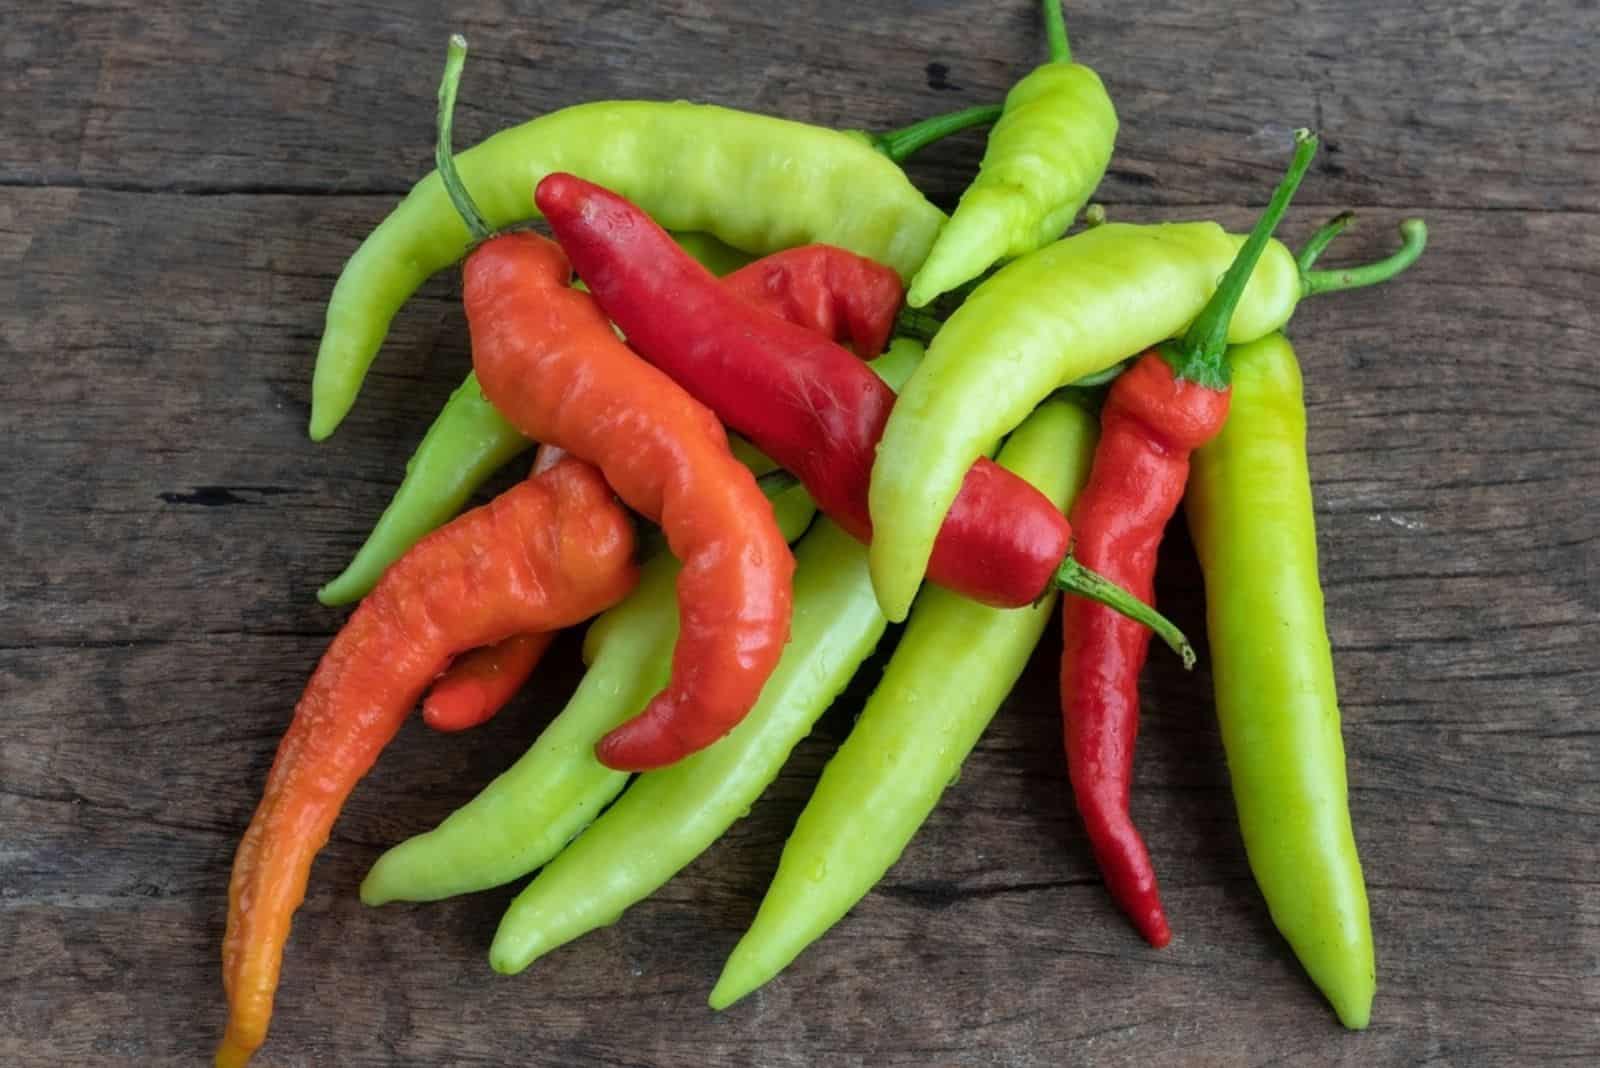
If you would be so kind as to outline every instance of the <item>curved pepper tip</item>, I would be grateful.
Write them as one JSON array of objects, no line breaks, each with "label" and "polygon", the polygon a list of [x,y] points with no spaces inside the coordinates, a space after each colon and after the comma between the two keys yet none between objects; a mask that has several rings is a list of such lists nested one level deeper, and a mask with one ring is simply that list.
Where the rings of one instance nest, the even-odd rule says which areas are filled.
[{"label": "curved pepper tip", "polygon": [[1346,1029],[1358,1031],[1366,1030],[1369,1026],[1372,997],[1370,992],[1365,998],[1334,1004],[1335,1011],[1341,1023]]},{"label": "curved pepper tip", "polygon": [[590,186],[584,180],[565,172],[557,171],[549,174],[539,181],[535,188],[534,194],[535,204],[541,214],[548,216],[554,212],[570,205],[580,196],[585,186]]},{"label": "curved pepper tip", "polygon": [[[489,962],[492,970],[500,975],[511,976],[519,974],[527,968],[538,955],[537,949],[528,947],[514,947],[503,941],[498,932],[489,951]],[[502,918],[502,927],[506,921]]]},{"label": "curved pepper tip", "polygon": [[318,589],[316,596],[319,603],[326,607],[341,607],[358,600],[368,591],[357,591],[358,583],[347,570]]},{"label": "curved pepper tip", "polygon": [[[1343,960],[1331,968],[1307,969],[1310,977],[1330,1004],[1342,1026],[1349,1030],[1359,1031],[1368,1029],[1375,992],[1375,975],[1369,963],[1365,968],[1351,960]],[[1294,946],[1299,957],[1299,948]],[[1308,963],[1302,956],[1302,963]]]},{"label": "curved pepper tip", "polygon": [[708,997],[708,1006],[714,1011],[722,1011],[730,1007],[744,995],[724,989],[724,983],[720,980]]},{"label": "curved pepper tip", "polygon": [[713,744],[729,733],[748,710],[743,710],[733,721],[695,709],[687,709],[666,692],[656,697],[637,715],[603,736],[595,746],[596,757],[601,764],[616,771],[641,773],[669,766]]},{"label": "curved pepper tip", "polygon": [[603,737],[595,746],[596,759],[604,766],[613,770],[634,773],[641,773],[661,768],[672,764],[693,750],[674,744],[665,737],[660,724],[642,712],[638,717],[614,729]]},{"label": "curved pepper tip", "polygon": [[314,442],[322,442],[332,435],[346,412],[331,413],[326,405],[319,405],[314,399],[308,423],[308,436]]},{"label": "curved pepper tip", "polygon": [[1152,916],[1147,917],[1137,925],[1141,933],[1152,947],[1158,949],[1165,948],[1172,942],[1172,935],[1170,926],[1164,914],[1158,911]]}]

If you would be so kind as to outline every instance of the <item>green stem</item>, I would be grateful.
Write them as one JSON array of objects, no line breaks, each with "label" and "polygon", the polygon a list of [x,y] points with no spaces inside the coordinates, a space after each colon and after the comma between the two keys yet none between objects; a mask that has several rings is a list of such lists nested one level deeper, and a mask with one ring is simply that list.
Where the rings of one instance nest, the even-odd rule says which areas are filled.
[{"label": "green stem", "polygon": [[1345,211],[1336,216],[1317,230],[1306,243],[1296,260],[1297,266],[1302,276],[1309,272],[1315,262],[1326,248],[1343,230],[1354,222],[1355,214],[1351,211]]},{"label": "green stem", "polygon": [[1071,52],[1061,4],[1061,0],[1043,0],[1042,6],[1050,59],[1054,63],[1072,63]]},{"label": "green stem", "polygon": [[1286,211],[1317,150],[1318,137],[1308,129],[1300,129],[1295,132],[1295,153],[1287,172],[1275,190],[1267,206],[1235,256],[1212,296],[1183,337],[1175,352],[1168,351],[1176,376],[1202,383],[1213,388],[1223,388],[1227,382],[1225,355],[1229,329],[1233,313],[1273,232]]},{"label": "green stem", "polygon": [[1105,224],[1108,220],[1107,210],[1103,204],[1095,202],[1090,204],[1084,209],[1083,222],[1086,229],[1091,229]]},{"label": "green stem", "polygon": [[1101,603],[1127,617],[1148,627],[1181,657],[1186,670],[1192,669],[1196,661],[1196,654],[1183,632],[1158,612],[1132,594],[1082,565],[1069,555],[1057,571],[1054,584],[1064,591]]},{"label": "green stem", "polygon": [[902,162],[928,145],[971,127],[994,123],[1002,115],[1003,105],[983,105],[931,117],[906,127],[880,134],[868,134],[874,147],[896,163]]},{"label": "green stem", "polygon": [[1302,269],[1301,274],[1303,296],[1308,296],[1353,289],[1385,282],[1407,269],[1420,257],[1427,243],[1427,226],[1421,218],[1403,220],[1399,227],[1402,238],[1402,247],[1386,258],[1363,266],[1341,269],[1319,271]]},{"label": "green stem", "polygon": [[435,152],[437,169],[451,202],[465,223],[474,243],[482,243],[494,234],[466,189],[455,166],[451,149],[453,126],[453,114],[458,87],[467,52],[467,40],[460,34],[452,34],[449,40],[446,62],[438,93],[437,139]]},{"label": "green stem", "polygon": [[904,306],[896,317],[894,332],[895,336],[911,337],[925,344],[929,344],[943,325],[943,320],[925,310]]}]

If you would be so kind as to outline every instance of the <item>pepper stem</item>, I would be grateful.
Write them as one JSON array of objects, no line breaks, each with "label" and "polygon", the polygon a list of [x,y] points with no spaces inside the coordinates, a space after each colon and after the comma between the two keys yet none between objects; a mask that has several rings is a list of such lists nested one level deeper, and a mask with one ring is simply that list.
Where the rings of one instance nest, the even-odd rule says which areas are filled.
[{"label": "pepper stem", "polygon": [[928,145],[971,127],[994,123],[1004,111],[1002,105],[983,105],[930,117],[908,126],[881,134],[867,134],[873,147],[896,163],[902,162]]},{"label": "pepper stem", "polygon": [[1055,585],[1065,591],[1100,603],[1149,628],[1181,657],[1185,670],[1192,670],[1196,661],[1195,651],[1181,630],[1153,608],[1119,586],[1081,564],[1069,555],[1060,566],[1054,580]]},{"label": "pepper stem", "polygon": [[1306,243],[1296,260],[1297,266],[1302,276],[1309,272],[1315,262],[1326,248],[1343,230],[1355,221],[1355,212],[1347,210],[1335,216],[1316,231]]},{"label": "pepper stem", "polygon": [[1050,59],[1052,63],[1072,63],[1070,45],[1063,14],[1061,0],[1043,0],[1042,6]]},{"label": "pepper stem", "polygon": [[908,304],[896,316],[894,332],[895,336],[911,337],[925,344],[930,343],[944,323],[944,320],[922,309],[911,308]]},{"label": "pepper stem", "polygon": [[[1402,239],[1402,248],[1384,259],[1358,267],[1318,271],[1309,269],[1311,263],[1338,231],[1317,245],[1322,229],[1315,234],[1300,257],[1302,292],[1306,297],[1368,286],[1385,282],[1407,269],[1420,257],[1427,244],[1427,225],[1420,217],[1401,221],[1399,228]],[[1332,221],[1323,230],[1334,225]]]},{"label": "pepper stem", "polygon": [[458,33],[450,36],[446,62],[438,93],[437,138],[435,152],[436,166],[449,198],[466,225],[474,243],[481,243],[494,235],[466,189],[455,166],[451,149],[455,101],[468,47],[465,37]]},{"label": "pepper stem", "polygon": [[1267,206],[1236,254],[1212,296],[1183,337],[1175,352],[1169,349],[1169,359],[1178,378],[1193,380],[1214,388],[1225,388],[1228,378],[1225,356],[1229,329],[1233,313],[1273,232],[1286,211],[1317,150],[1318,136],[1303,127],[1295,132],[1295,152],[1287,172],[1275,190]]}]

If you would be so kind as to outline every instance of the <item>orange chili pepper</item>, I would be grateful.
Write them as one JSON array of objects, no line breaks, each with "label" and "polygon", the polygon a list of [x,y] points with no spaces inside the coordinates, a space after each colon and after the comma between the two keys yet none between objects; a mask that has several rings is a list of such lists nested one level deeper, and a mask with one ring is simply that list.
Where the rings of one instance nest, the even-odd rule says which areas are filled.
[{"label": "orange chili pepper", "polygon": [[597,470],[570,458],[428,535],[390,568],[332,641],[305,690],[277,752],[262,798],[235,856],[223,950],[223,980],[231,1010],[226,1033],[215,1057],[219,1068],[242,1066],[265,1038],[291,918],[304,896],[311,865],[349,794],[399,728],[423,691],[454,655],[529,630],[547,631],[579,622],[621,600],[636,582],[633,527]]},{"label": "orange chili pepper", "polygon": [[459,657],[433,685],[423,703],[422,715],[425,723],[434,730],[451,732],[469,729],[488,721],[513,698],[533,671],[555,636],[555,632],[543,631],[515,635],[498,643],[473,650]]},{"label": "orange chili pepper", "polygon": [[524,436],[553,444],[598,465],[623,502],[661,525],[671,551],[683,564],[677,584],[680,624],[670,683],[636,716],[603,738],[596,749],[601,762],[618,770],[639,771],[664,766],[717,741],[745,717],[780,658],[789,633],[794,560],[767,500],[749,470],[735,460],[717,418],[662,372],[639,358],[620,341],[592,297],[571,287],[572,269],[559,245],[533,232],[492,235],[458,176],[449,151],[451,113],[466,45],[453,37],[440,97],[437,163],[442,182],[478,245],[463,265],[463,296],[477,377],[485,396]]},{"label": "orange chili pepper", "polygon": [[[904,296],[898,273],[890,268],[835,246],[815,244],[769,254],[723,277],[720,284],[736,295],[774,315],[841,343],[849,342],[860,356],[870,357],[884,350]],[[435,683],[423,705],[423,722],[440,731],[459,731],[485,723],[515,696],[534,670],[549,641],[527,634],[464,655]],[[563,453],[549,445],[542,445],[532,466],[535,473]]]}]

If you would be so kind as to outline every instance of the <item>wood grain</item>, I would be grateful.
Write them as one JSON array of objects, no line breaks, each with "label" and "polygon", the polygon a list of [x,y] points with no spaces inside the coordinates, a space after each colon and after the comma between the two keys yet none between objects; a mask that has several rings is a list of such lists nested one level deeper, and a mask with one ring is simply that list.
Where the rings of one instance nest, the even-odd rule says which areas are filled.
[{"label": "wood grain", "polygon": [[[1290,126],[1313,121],[1329,145],[1287,228],[1296,240],[1337,207],[1358,206],[1363,221],[1330,255],[1359,261],[1387,250],[1400,217],[1425,214],[1431,251],[1400,285],[1306,303],[1292,329],[1306,366],[1322,557],[1346,723],[1353,802],[1378,931],[1380,994],[1369,1033],[1342,1033],[1275,934],[1243,862],[1204,670],[1187,679],[1164,657],[1149,670],[1135,809],[1161,871],[1178,941],[1161,953],[1145,950],[1109,905],[1066,797],[1051,663],[1054,634],[929,824],[877,892],[773,985],[729,1013],[711,1014],[704,995],[757,904],[792,821],[871,683],[870,666],[743,823],[650,902],[510,981],[489,972],[485,951],[510,889],[431,906],[363,909],[354,888],[382,848],[439,820],[516,757],[577,681],[575,642],[560,642],[517,707],[484,729],[449,738],[409,725],[340,819],[297,921],[265,1063],[276,1065],[800,1066],[1149,1064],[1543,1064],[1600,1060],[1600,421],[1596,377],[1600,104],[1590,56],[1600,19],[1595,5],[1250,3],[1228,9],[1190,2],[1135,17],[1112,3],[1068,5],[1077,53],[1105,74],[1124,124],[1105,199],[1118,219],[1212,217],[1243,225],[1270,189]],[[995,97],[1040,54],[1033,4],[796,2],[774,7],[677,0],[653,5],[479,3],[450,23],[433,5],[22,5],[1,0],[0,139],[0,433],[8,444],[0,522],[0,1065],[191,1065],[206,1057],[222,1022],[218,951],[230,858],[295,697],[342,614],[314,603],[388,498],[419,435],[467,364],[455,281],[437,278],[403,312],[350,420],[322,447],[305,440],[310,368],[327,293],[345,256],[425,166],[440,45],[449,27],[476,38],[463,101],[462,139],[579,99],[692,96],[821,122],[879,127]],[[1162,558],[1161,604],[1194,635],[1203,629],[1199,575],[1177,527]],[[966,136],[918,161],[913,176],[946,203],[969,176],[982,140]]]}]

